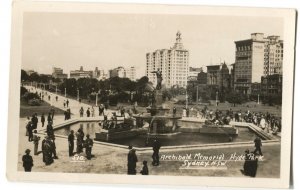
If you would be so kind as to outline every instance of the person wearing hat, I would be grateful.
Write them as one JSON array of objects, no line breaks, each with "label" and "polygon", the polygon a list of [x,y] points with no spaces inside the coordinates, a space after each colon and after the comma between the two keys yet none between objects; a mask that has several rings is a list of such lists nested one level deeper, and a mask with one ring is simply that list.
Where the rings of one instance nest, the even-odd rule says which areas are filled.
[{"label": "person wearing hat", "polygon": [[76,142],[77,146],[76,151],[78,155],[80,153],[84,150],[81,149],[83,149],[84,137],[83,127],[81,125],[76,134],[77,141],[76,139]]},{"label": "person wearing hat", "polygon": [[27,132],[28,136],[28,141],[31,142],[33,137],[32,129],[33,131],[32,123],[33,122],[29,121],[26,127]]},{"label": "person wearing hat", "polygon": [[40,138],[37,134],[37,130],[34,130],[34,134],[32,140],[33,138],[34,150],[34,155],[38,155],[38,147],[40,139]]},{"label": "person wearing hat", "polygon": [[73,156],[74,146],[74,132],[75,131],[71,130],[69,135],[68,138],[69,156]]},{"label": "person wearing hat", "polygon": [[159,151],[161,147],[160,142],[156,139],[158,138],[155,138],[153,144],[153,152],[152,159],[153,157],[152,165],[154,166],[158,166],[159,164]]},{"label": "person wearing hat", "polygon": [[52,143],[51,144],[52,148],[51,151],[52,149],[53,159],[58,159],[56,150],[55,137],[53,134],[52,141],[51,140]]},{"label": "person wearing hat", "polygon": [[51,140],[49,136],[45,136],[45,138],[42,142],[42,146],[43,158],[43,162],[47,165],[49,165],[53,163],[53,159],[52,155],[53,151],[52,152],[53,146]]},{"label": "person wearing hat", "polygon": [[127,163],[128,169],[128,175],[136,175],[136,162],[138,162],[138,160],[135,152],[137,151],[133,148],[131,147],[133,146],[129,146],[128,161],[128,165]]},{"label": "person wearing hat", "polygon": [[25,156],[24,154],[22,158],[23,164],[23,165],[25,172],[31,172],[31,170],[33,166],[33,160],[31,155],[30,154],[30,149],[26,149],[25,152]]},{"label": "person wearing hat", "polygon": [[139,172],[143,175],[149,175],[149,169],[148,171],[147,161],[144,160],[143,163],[143,167],[141,171]]},{"label": "person wearing hat", "polygon": [[86,135],[85,146],[87,159],[90,160],[92,156],[92,153],[93,141],[94,140],[90,139],[90,135],[88,134]]}]

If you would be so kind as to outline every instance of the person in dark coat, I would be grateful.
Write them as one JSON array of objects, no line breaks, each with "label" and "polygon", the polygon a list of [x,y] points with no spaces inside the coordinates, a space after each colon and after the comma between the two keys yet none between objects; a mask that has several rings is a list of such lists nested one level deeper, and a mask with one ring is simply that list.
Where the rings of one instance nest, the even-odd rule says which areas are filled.
[{"label": "person in dark coat", "polygon": [[132,148],[132,146],[129,146],[128,161],[128,165],[127,163],[128,169],[128,175],[136,175],[136,162],[138,161],[137,158],[136,154],[135,153],[135,149]]},{"label": "person in dark coat", "polygon": [[79,111],[80,115],[80,117],[83,117],[84,111],[83,107],[81,107]]},{"label": "person in dark coat", "polygon": [[258,158],[259,154],[254,154],[256,153],[252,152],[252,155],[254,155],[254,159],[253,157],[249,163],[249,171],[248,173],[250,177],[256,177],[257,170],[258,166]]},{"label": "person in dark coat", "polygon": [[143,167],[141,171],[139,172],[143,175],[149,175],[149,169],[148,171],[147,161],[143,161]]},{"label": "person in dark coat", "polygon": [[90,118],[90,112],[89,107],[86,112],[88,118],[89,116]]},{"label": "person in dark coat", "polygon": [[52,116],[50,111],[47,118],[47,122],[49,123],[52,122]]},{"label": "person in dark coat", "polygon": [[23,165],[25,172],[31,172],[31,170],[33,166],[33,160],[31,155],[30,154],[30,149],[26,149],[25,154],[25,156],[24,154],[22,158],[23,164]]},{"label": "person in dark coat", "polygon": [[71,130],[69,135],[68,138],[69,156],[73,156],[74,146],[74,132],[75,131]]},{"label": "person in dark coat", "polygon": [[54,134],[52,138],[52,144],[51,142],[52,148],[53,159],[58,159],[56,149],[55,138]]},{"label": "person in dark coat", "polygon": [[33,139],[33,131],[32,133],[33,130],[32,123],[30,120],[30,123],[29,121],[26,127],[26,128],[28,135],[28,140],[30,143]]},{"label": "person in dark coat", "polygon": [[258,150],[259,154],[259,155],[263,156],[261,149],[262,143],[260,138],[258,137],[256,137],[255,141],[254,139],[255,147],[254,154],[258,153],[257,152]]},{"label": "person in dark coat", "polygon": [[44,165],[49,165],[53,163],[54,161],[52,156],[53,152],[53,147],[52,142],[50,138],[51,137],[45,136],[45,138],[42,143],[43,160],[43,162],[46,164]]},{"label": "person in dark coat", "polygon": [[92,153],[93,141],[94,140],[90,139],[90,135],[88,134],[87,133],[85,142],[86,156],[88,160],[90,160],[92,156]]},{"label": "person in dark coat", "polygon": [[76,140],[77,146],[76,151],[78,154],[82,152],[83,152],[84,135],[83,128],[81,125],[76,134],[77,142]]},{"label": "person in dark coat", "polygon": [[47,125],[46,131],[48,136],[51,138],[52,138],[54,134],[53,125],[52,127],[52,122],[49,122]]},{"label": "person in dark coat", "polygon": [[173,106],[173,116],[175,116],[177,111],[175,106],[174,108]]},{"label": "person in dark coat", "polygon": [[161,147],[160,143],[157,139],[156,137],[153,143],[153,154],[152,156],[153,160],[152,165],[154,166],[158,166],[159,164],[159,151]]},{"label": "person in dark coat", "polygon": [[68,108],[69,106],[69,100],[67,98],[66,105]]},{"label": "person in dark coat", "polygon": [[245,152],[245,160],[242,173],[247,176],[249,176],[250,172],[251,168],[250,170],[251,162],[251,156],[249,151],[248,148]]},{"label": "person in dark coat", "polygon": [[38,120],[37,115],[37,114],[36,112],[32,117],[31,122],[32,120],[32,127],[33,129],[37,129]]},{"label": "person in dark coat", "polygon": [[42,127],[44,127],[45,119],[44,113],[42,113],[41,118]]}]

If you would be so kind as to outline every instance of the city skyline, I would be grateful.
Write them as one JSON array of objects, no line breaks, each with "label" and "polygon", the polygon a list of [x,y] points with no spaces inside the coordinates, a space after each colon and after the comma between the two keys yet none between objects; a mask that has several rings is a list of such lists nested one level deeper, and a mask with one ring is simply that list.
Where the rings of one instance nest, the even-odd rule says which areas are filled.
[{"label": "city skyline", "polygon": [[[50,74],[53,67],[60,67],[67,73],[82,66],[88,70],[92,70],[96,67],[107,70],[111,69],[117,66],[129,67],[133,66],[137,68],[137,78],[145,75],[146,61],[146,53],[154,51],[158,49],[168,49],[173,43],[175,39],[175,35],[178,30],[182,33],[183,42],[186,48],[190,53],[190,59],[189,66],[194,67],[204,67],[207,65],[219,63],[225,61],[230,64],[235,61],[235,46],[234,42],[243,39],[247,39],[251,33],[256,32],[266,33],[264,35],[277,35],[282,38],[283,34],[282,29],[283,23],[281,19],[273,17],[239,17],[227,16],[223,17],[217,16],[168,15],[168,16],[157,15],[91,14],[69,13],[26,13],[24,16],[24,24],[22,66],[24,70],[33,69],[40,73]],[[199,27],[195,27],[195,23],[200,23]]]}]

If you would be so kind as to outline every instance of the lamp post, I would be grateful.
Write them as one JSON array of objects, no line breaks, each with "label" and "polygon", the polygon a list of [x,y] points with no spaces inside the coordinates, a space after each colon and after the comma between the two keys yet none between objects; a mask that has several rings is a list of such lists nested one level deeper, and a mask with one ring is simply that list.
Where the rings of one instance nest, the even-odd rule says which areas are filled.
[{"label": "lamp post", "polygon": [[260,104],[259,95],[258,93],[258,99],[257,104]]},{"label": "lamp post", "polygon": [[57,93],[57,84],[56,86],[56,95]]},{"label": "lamp post", "polygon": [[65,92],[65,97],[67,97],[66,90],[66,88],[64,88]]},{"label": "lamp post", "polygon": [[98,91],[96,94],[96,101],[95,104],[97,108],[98,96]]},{"label": "lamp post", "polygon": [[79,101],[79,88],[77,88],[77,101]]},{"label": "lamp post", "polygon": [[186,109],[188,109],[188,94],[186,89]]},{"label": "lamp post", "polygon": [[197,84],[197,89],[196,96],[197,106],[198,104],[198,86]]},{"label": "lamp post", "polygon": [[218,106],[218,91],[216,91],[216,106]]}]

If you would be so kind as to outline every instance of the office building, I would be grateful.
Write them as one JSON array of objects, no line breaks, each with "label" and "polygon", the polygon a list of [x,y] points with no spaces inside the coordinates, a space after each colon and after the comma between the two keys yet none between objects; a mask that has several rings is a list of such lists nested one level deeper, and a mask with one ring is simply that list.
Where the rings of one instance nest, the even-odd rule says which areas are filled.
[{"label": "office building", "polygon": [[149,81],[153,83],[154,86],[156,86],[156,74],[151,72],[159,70],[158,69],[162,72],[162,76],[163,80],[162,84],[168,88],[173,87],[171,86],[186,87],[187,83],[189,71],[189,50],[184,49],[180,32],[178,31],[176,35],[176,41],[174,45],[169,49],[160,49],[146,54],[146,75],[149,79]]}]

